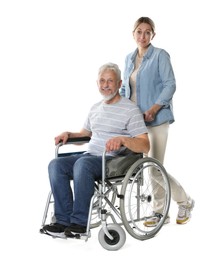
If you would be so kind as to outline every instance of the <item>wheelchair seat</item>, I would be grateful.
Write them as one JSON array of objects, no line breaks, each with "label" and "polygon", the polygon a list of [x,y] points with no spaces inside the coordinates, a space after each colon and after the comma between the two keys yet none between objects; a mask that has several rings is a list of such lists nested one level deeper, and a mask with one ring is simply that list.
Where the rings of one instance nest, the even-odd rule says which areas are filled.
[{"label": "wheelchair seat", "polygon": [[106,164],[106,177],[109,179],[120,176],[125,176],[130,166],[139,159],[143,157],[143,155],[142,154],[134,153],[129,153],[131,154],[116,157],[107,161]]}]

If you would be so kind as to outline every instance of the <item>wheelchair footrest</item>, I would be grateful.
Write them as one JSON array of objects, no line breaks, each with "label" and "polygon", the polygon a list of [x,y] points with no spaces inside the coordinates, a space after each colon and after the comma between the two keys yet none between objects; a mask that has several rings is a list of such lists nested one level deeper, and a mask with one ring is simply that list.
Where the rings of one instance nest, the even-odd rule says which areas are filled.
[{"label": "wheelchair footrest", "polygon": [[81,233],[83,234],[76,233],[72,233],[72,236],[68,236],[65,238],[70,239],[68,238],[73,239],[78,239],[87,240],[90,236],[91,238],[91,233],[90,232],[88,233]]},{"label": "wheelchair footrest", "polygon": [[51,238],[56,238],[69,239],[67,238],[74,239],[72,238],[86,240],[91,237],[91,233],[90,231],[87,233],[81,233],[83,234],[77,233],[72,233],[72,235],[70,236],[66,236],[64,233],[55,235],[45,231],[42,227],[39,231],[42,235],[43,234],[53,237]]}]

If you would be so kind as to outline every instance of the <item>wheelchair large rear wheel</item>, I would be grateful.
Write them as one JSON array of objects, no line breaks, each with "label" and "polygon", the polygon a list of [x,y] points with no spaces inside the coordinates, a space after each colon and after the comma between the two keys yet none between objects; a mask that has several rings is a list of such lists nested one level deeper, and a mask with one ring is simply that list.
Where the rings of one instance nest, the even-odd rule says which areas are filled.
[{"label": "wheelchair large rear wheel", "polygon": [[[122,185],[121,191],[120,208],[123,225],[124,225],[128,233],[135,238],[141,240],[145,240],[154,237],[162,227],[169,211],[171,193],[170,195],[170,186],[166,170],[158,160],[149,157],[145,157],[138,160],[129,168]],[[160,203],[160,212],[157,212],[160,220],[155,226],[150,225],[146,225],[157,210],[158,200]]]}]

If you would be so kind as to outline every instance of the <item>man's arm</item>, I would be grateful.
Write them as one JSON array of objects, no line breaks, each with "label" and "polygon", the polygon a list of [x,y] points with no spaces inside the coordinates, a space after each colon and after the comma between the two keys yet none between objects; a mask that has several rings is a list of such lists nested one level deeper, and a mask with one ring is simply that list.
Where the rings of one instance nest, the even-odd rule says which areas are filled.
[{"label": "man's arm", "polygon": [[149,139],[147,134],[142,134],[135,137],[128,137],[120,136],[109,139],[106,143],[106,151],[108,152],[120,149],[121,146],[125,146],[126,147],[132,151],[138,153],[148,153],[150,149],[150,144]]},{"label": "man's arm", "polygon": [[64,132],[59,135],[55,137],[55,145],[56,145],[61,141],[62,141],[64,145],[65,144],[69,138],[86,137],[91,137],[92,133],[89,131],[85,129],[83,129],[79,132]]}]

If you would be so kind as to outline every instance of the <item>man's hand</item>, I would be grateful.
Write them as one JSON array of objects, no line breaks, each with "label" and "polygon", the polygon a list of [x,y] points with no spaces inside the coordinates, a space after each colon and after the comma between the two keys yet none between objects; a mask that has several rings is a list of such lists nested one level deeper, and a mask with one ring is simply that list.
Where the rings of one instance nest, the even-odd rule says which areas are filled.
[{"label": "man's hand", "polygon": [[56,145],[61,141],[62,141],[64,145],[67,141],[69,137],[69,132],[63,132],[63,133],[55,137],[55,145]]},{"label": "man's hand", "polygon": [[118,136],[120,137],[116,137],[109,139],[106,143],[106,150],[107,152],[119,150],[120,148],[123,144],[123,137]]},{"label": "man's hand", "polygon": [[121,146],[123,146],[136,153],[148,153],[150,148],[150,144],[149,142],[148,135],[146,134],[142,134],[140,135],[132,138],[123,136],[114,137],[110,139],[106,142],[106,150],[107,152],[119,150]]}]

